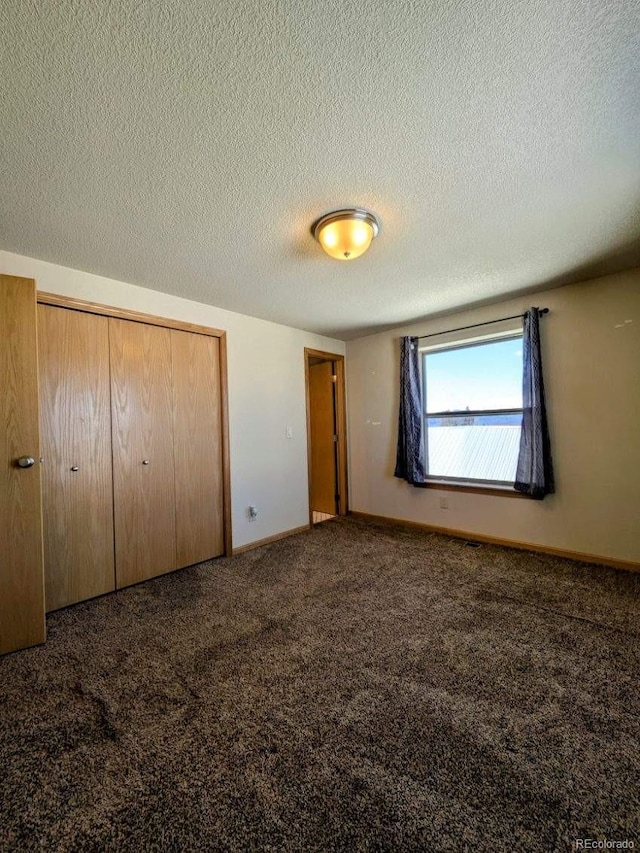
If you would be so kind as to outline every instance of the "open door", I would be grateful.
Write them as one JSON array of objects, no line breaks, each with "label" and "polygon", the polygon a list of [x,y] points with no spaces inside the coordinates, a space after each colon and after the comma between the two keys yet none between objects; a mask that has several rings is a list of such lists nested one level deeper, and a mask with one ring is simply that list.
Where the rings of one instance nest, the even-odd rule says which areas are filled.
[{"label": "open door", "polygon": [[346,436],[344,388],[344,356],[305,349],[305,358],[307,393],[307,412],[310,522],[314,524],[347,512],[346,445]]},{"label": "open door", "polygon": [[0,604],[0,655],[45,641],[45,620],[41,501],[36,315],[36,289],[34,280],[0,274]]},{"label": "open door", "polygon": [[310,486],[311,508],[313,512],[333,516],[337,515],[339,498],[335,399],[334,366],[332,361],[309,364],[309,416],[311,440],[311,482]]}]

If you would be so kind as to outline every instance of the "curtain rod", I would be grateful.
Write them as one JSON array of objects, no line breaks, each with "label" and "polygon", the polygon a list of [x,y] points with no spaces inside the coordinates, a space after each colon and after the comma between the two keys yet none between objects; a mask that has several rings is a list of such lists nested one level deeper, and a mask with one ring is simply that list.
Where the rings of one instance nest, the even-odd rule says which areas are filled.
[{"label": "curtain rod", "polygon": [[[470,325],[453,329],[445,330],[435,333],[419,336],[418,337],[419,340],[432,337],[484,326],[496,323],[503,322],[514,319],[523,318],[526,314],[519,314],[512,316]],[[539,309],[539,316],[549,313],[549,308]]]}]

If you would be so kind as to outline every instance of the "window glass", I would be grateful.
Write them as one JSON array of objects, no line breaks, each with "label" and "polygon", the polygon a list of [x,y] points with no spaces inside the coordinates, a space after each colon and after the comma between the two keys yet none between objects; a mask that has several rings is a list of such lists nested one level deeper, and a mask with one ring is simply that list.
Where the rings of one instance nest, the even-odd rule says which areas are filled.
[{"label": "window glass", "polygon": [[426,387],[426,411],[430,413],[449,411],[515,408],[522,408],[522,337],[518,337],[426,353],[427,382]]},{"label": "window glass", "polygon": [[506,484],[514,483],[519,446],[522,415],[522,337],[512,337],[435,350],[423,354],[423,377],[425,388],[425,438],[427,473],[431,478]]}]

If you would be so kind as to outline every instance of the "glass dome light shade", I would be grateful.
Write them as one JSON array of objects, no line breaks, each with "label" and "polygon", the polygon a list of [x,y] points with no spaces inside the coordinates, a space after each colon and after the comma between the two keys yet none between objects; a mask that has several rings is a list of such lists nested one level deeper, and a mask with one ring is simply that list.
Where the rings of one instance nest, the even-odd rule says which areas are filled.
[{"label": "glass dome light shade", "polygon": [[321,218],[314,227],[314,235],[324,250],[330,257],[341,260],[352,260],[362,255],[369,247],[372,241],[379,231],[379,224],[375,217],[367,211],[359,209],[350,209],[329,214]]}]

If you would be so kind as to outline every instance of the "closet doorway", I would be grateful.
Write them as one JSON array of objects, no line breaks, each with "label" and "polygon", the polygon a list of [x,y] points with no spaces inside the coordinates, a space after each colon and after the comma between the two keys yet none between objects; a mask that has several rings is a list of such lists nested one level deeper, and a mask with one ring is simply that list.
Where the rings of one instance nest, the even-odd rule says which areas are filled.
[{"label": "closet doorway", "polygon": [[341,515],[346,515],[348,510],[344,356],[305,348],[305,371],[306,387],[310,524],[314,525]]}]

